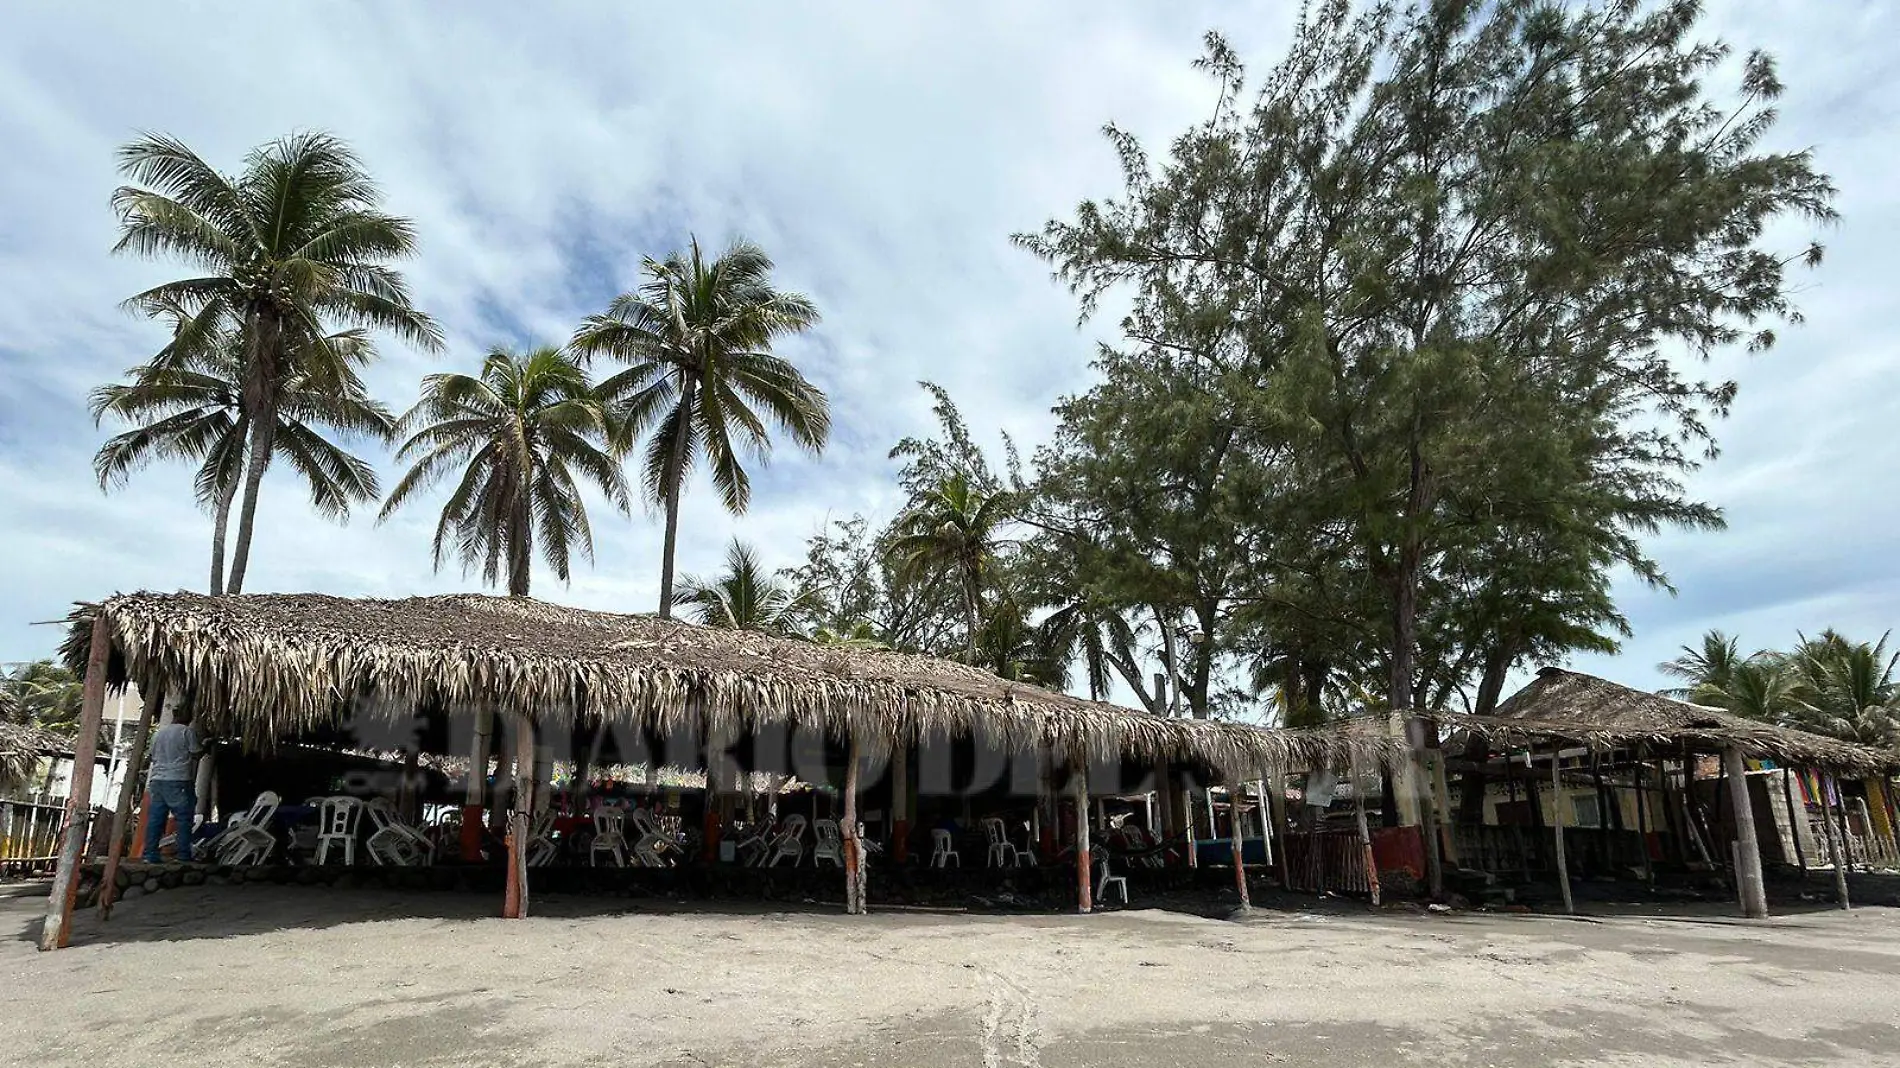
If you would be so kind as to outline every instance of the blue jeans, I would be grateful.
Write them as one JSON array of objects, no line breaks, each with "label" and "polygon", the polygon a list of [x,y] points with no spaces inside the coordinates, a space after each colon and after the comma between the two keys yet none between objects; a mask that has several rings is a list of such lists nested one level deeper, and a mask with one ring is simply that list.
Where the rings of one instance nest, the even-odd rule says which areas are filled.
[{"label": "blue jeans", "polygon": [[177,820],[176,856],[179,861],[189,861],[191,857],[191,835],[196,805],[194,782],[188,780],[153,780],[148,783],[150,801],[142,860],[148,863],[160,863],[159,843],[164,835],[168,815]]}]

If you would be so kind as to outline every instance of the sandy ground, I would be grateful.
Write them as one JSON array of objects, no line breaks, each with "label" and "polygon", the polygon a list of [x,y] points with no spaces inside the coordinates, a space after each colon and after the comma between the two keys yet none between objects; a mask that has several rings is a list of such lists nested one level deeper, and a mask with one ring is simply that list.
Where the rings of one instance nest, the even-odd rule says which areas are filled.
[{"label": "sandy ground", "polygon": [[857,919],[821,912],[630,909],[626,900],[537,900],[538,916],[514,923],[488,917],[495,903],[475,896],[260,887],[178,890],[123,904],[109,926],[83,914],[72,949],[42,956],[31,945],[44,899],[0,893],[0,1064],[119,1068],[131,1065],[686,1065],[855,1066],[1470,1065],[1876,1064],[1900,1054],[1900,909],[1818,912],[1754,927],[1712,918],[1571,920],[1530,916],[1264,913],[1240,923],[1133,909],[1087,917],[887,913]]}]

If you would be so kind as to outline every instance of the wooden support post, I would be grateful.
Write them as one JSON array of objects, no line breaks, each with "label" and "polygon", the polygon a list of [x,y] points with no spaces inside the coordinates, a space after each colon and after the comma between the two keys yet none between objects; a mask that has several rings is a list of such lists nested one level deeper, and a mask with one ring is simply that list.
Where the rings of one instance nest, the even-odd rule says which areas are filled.
[{"label": "wooden support post", "polygon": [[1192,787],[1184,784],[1180,791],[1181,820],[1186,846],[1186,860],[1189,868],[1198,869],[1198,837],[1195,825]]},{"label": "wooden support post", "polygon": [[1789,831],[1797,861],[1804,881],[1808,874],[1808,866],[1804,848],[1801,843],[1801,824],[1806,822],[1806,807],[1798,802],[1791,783],[1792,770],[1784,767],[1780,776],[1785,805],[1788,813]]},{"label": "wooden support post", "polygon": [[1648,807],[1643,778],[1645,765],[1638,750],[1631,763],[1631,775],[1636,797],[1637,818],[1644,883],[1653,885],[1654,875],[1649,839]]},{"label": "wooden support post", "polygon": [[1365,808],[1364,777],[1356,760],[1352,765],[1352,773],[1354,796],[1355,822],[1363,853],[1363,858],[1371,904],[1376,908],[1382,906],[1382,886],[1377,866],[1374,847]]},{"label": "wooden support post", "polygon": [[1831,862],[1834,869],[1834,877],[1839,905],[1844,911],[1851,908],[1846,875],[1846,861],[1843,847],[1830,810],[1829,796],[1838,791],[1832,774],[1821,777],[1821,790],[1822,818]]},{"label": "wooden support post", "polygon": [[1237,774],[1229,777],[1228,786],[1230,806],[1230,837],[1240,909],[1246,911],[1252,909],[1244,856],[1244,826],[1241,816],[1241,803],[1244,793],[1244,781]]},{"label": "wooden support post", "polygon": [[1853,843],[1847,816],[1848,810],[1847,799],[1841,788],[1838,776],[1830,775],[1829,781],[1836,806],[1836,814],[1839,826],[1842,858],[1847,870],[1851,871],[1854,860]]},{"label": "wooden support post", "polygon": [[1275,852],[1270,823],[1270,814],[1265,778],[1256,778],[1254,785],[1258,800],[1256,809],[1263,843],[1263,861],[1269,865],[1274,862]]},{"label": "wooden support post", "polygon": [[492,710],[484,708],[477,711],[465,784],[465,792],[459,846],[461,859],[467,863],[478,863],[482,859],[483,819],[489,744],[494,722]]},{"label": "wooden support post", "polygon": [[[506,839],[507,873],[504,918],[526,918],[529,910],[529,891],[526,860],[529,847],[528,835],[535,794],[534,774],[536,750],[533,725],[525,714],[515,714],[514,719],[513,772],[514,786],[511,792],[511,810],[508,817]],[[498,772],[498,779],[507,769],[505,760]]]},{"label": "wooden support post", "polygon": [[845,777],[841,826],[846,886],[846,913],[857,915],[866,912],[864,860],[859,828],[857,800],[861,754],[860,744],[854,734],[849,743]]},{"label": "wooden support post", "polygon": [[147,682],[147,687],[142,696],[140,719],[136,728],[132,751],[123,767],[124,773],[112,822],[111,837],[100,889],[99,908],[102,919],[110,919],[111,907],[117,891],[115,879],[126,848],[126,832],[140,780],[152,724],[163,704],[165,691],[165,682],[154,674]]},{"label": "wooden support post", "polygon": [[1278,847],[1274,852],[1275,868],[1282,890],[1290,890],[1287,839],[1287,825],[1285,809],[1285,770],[1278,766],[1270,766],[1267,779],[1269,794],[1267,800],[1269,815]]},{"label": "wooden support post", "polygon": [[891,768],[891,809],[892,813],[891,834],[891,855],[893,863],[900,865],[907,861],[910,830],[909,765],[910,750],[908,746],[898,746],[893,749]]},{"label": "wooden support post", "polygon": [[1565,912],[1572,915],[1576,911],[1569,877],[1564,836],[1565,820],[1563,810],[1566,798],[1561,783],[1561,740],[1553,742],[1551,753],[1552,757],[1552,785],[1553,789],[1551,823],[1553,828],[1556,870]]},{"label": "wooden support post", "polygon": [[1731,810],[1736,831],[1735,873],[1740,904],[1744,917],[1754,919],[1766,918],[1768,914],[1759,842],[1743,759],[1739,748],[1732,745],[1724,748],[1722,758],[1731,793]]},{"label": "wooden support post", "polygon": [[1072,786],[1076,816],[1076,851],[1078,902],[1078,912],[1086,914],[1092,911],[1092,863],[1087,812],[1089,800],[1088,769],[1085,757],[1079,754],[1073,759]]},{"label": "wooden support post", "polygon": [[101,605],[95,608],[86,673],[82,693],[82,705],[62,843],[39,942],[42,951],[64,948],[70,943],[72,918],[79,886],[79,868],[83,857],[85,840],[92,821],[91,787],[103,714],[107,667],[111,649],[110,625]]}]

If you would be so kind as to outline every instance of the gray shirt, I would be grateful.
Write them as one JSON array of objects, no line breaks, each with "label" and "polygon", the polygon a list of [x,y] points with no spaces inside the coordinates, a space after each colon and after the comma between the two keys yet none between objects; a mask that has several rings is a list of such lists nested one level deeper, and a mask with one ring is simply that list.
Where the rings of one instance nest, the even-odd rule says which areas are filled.
[{"label": "gray shirt", "polygon": [[191,726],[172,723],[159,727],[153,735],[150,743],[151,761],[150,780],[155,781],[192,781],[194,777],[192,765],[192,754],[198,747],[195,732]]}]

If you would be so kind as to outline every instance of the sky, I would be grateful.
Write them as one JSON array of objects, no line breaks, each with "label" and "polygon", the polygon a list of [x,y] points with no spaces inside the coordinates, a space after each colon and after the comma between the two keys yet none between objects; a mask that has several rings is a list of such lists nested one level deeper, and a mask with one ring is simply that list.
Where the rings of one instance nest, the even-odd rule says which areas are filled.
[{"label": "sky", "polygon": [[[192,502],[188,468],[154,465],[108,496],[91,476],[90,457],[107,435],[86,414],[85,393],[156,351],[160,329],[120,312],[119,300],[183,268],[113,256],[113,149],[143,130],[169,132],[227,171],[248,148],[297,129],[328,129],[354,145],[397,213],[415,220],[422,252],[405,267],[416,301],[448,331],[447,351],[427,356],[387,340],[369,385],[399,411],[431,370],[474,370],[487,348],[557,342],[637,279],[641,257],[744,235],[772,253],[781,285],[809,294],[825,316],[817,330],[780,348],[832,397],[834,437],[821,457],[782,448],[756,476],[751,510],[732,518],[704,484],[690,490],[682,515],[681,570],[710,573],[735,535],[784,565],[827,520],[862,512],[882,521],[898,508],[889,446],[933,427],[921,379],[945,385],[985,443],[1007,430],[1027,449],[1050,435],[1057,398],[1088,387],[1090,353],[1113,333],[1113,317],[1078,324],[1076,301],[1008,237],[1119,189],[1116,161],[1100,131],[1111,120],[1156,147],[1208,112],[1211,87],[1189,67],[1205,30],[1220,29],[1257,68],[1275,60],[1292,26],[1291,3],[715,4],[665,15],[626,3],[409,5],[195,3],[164,18],[101,4],[6,5],[0,16],[0,366],[0,662],[48,655],[71,602],[124,590],[204,588],[211,524]],[[1872,638],[1900,619],[1900,433],[1890,262],[1900,244],[1898,11],[1840,0],[1821,5],[1711,4],[1706,29],[1741,48],[1769,47],[1787,84],[1775,144],[1811,148],[1841,191],[1824,267],[1799,276],[1804,316],[1767,355],[1723,354],[1710,371],[1742,382],[1719,460],[1695,477],[1693,491],[1726,509],[1727,532],[1661,535],[1650,544],[1680,593],[1618,586],[1634,635],[1619,658],[1582,658],[1576,665],[1643,687],[1661,684],[1653,665],[1712,627],[1762,648],[1829,625]],[[284,472],[266,479],[248,590],[387,596],[480,589],[478,577],[430,567],[435,498],[377,525],[372,510],[341,526],[316,517]],[[609,610],[651,610],[657,597],[660,532],[656,516],[595,511],[596,557],[565,586],[538,570],[535,593],[551,600]],[[1793,227],[1772,236],[1797,250],[1810,233]],[[399,472],[378,456],[386,486]]]}]

